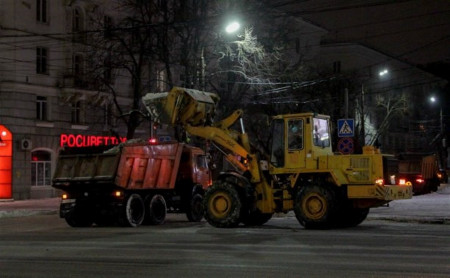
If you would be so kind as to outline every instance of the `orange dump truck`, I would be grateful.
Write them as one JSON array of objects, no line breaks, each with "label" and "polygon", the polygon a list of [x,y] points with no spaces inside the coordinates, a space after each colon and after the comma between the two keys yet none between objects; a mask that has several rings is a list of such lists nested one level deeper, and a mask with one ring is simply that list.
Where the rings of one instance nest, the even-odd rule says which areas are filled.
[{"label": "orange dump truck", "polygon": [[436,156],[431,154],[409,153],[404,153],[398,155],[399,169],[399,177],[404,178],[407,182],[407,183],[412,185],[413,189],[413,193],[416,195],[424,194],[437,191],[440,184],[440,180],[438,176],[439,172],[438,162]]},{"label": "orange dump truck", "polygon": [[160,224],[164,222],[167,212],[185,212],[189,221],[200,221],[203,216],[203,210],[202,201],[204,192],[211,183],[211,177],[205,154],[201,149],[181,143],[168,143],[152,145],[141,143],[125,143],[101,153],[87,154],[60,154],[52,182],[54,187],[64,191],[60,207],[60,217],[65,219],[70,226],[77,227],[84,227],[94,225],[109,225],[116,224],[135,227],[144,224]]}]

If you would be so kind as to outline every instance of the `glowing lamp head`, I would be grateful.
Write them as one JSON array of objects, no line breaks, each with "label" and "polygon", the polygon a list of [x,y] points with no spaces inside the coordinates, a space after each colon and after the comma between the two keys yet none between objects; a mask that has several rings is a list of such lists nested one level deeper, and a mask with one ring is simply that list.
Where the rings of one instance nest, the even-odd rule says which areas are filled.
[{"label": "glowing lamp head", "polygon": [[234,22],[230,23],[230,24],[226,26],[226,32],[230,34],[235,32],[240,28],[240,24],[237,22]]}]

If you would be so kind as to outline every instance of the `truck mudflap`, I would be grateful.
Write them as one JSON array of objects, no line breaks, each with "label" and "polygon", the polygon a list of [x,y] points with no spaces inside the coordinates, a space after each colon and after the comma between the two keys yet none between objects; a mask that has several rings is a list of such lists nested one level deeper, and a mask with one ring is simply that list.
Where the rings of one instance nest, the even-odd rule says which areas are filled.
[{"label": "truck mudflap", "polygon": [[348,197],[352,199],[364,199],[368,198],[388,201],[404,199],[411,199],[413,194],[412,190],[412,186],[408,185],[349,185],[347,192]]}]

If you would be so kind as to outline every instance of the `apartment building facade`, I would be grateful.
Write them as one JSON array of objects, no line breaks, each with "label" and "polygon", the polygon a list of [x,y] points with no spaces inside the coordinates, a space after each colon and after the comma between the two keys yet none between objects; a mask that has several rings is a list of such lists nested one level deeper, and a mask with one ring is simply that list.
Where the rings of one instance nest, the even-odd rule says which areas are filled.
[{"label": "apartment building facade", "polygon": [[[111,95],[104,91],[94,89],[84,82],[85,53],[83,52],[85,40],[83,31],[88,28],[87,14],[93,7],[90,1],[6,0],[0,2],[0,130],[3,141],[0,145],[0,199],[24,199],[54,197],[57,193],[51,186],[51,180],[58,154],[62,148],[116,144],[125,139],[126,131],[124,124],[116,119],[116,111],[112,102]],[[117,83],[116,87],[121,86],[116,100],[126,112],[131,102],[129,91],[131,87],[129,82],[125,79]],[[144,129],[141,136],[146,136]]]}]

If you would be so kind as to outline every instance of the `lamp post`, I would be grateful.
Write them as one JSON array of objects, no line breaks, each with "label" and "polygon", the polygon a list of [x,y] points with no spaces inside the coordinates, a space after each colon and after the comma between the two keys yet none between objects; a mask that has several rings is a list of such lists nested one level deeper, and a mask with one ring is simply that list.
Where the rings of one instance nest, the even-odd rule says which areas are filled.
[{"label": "lamp post", "polygon": [[[227,78],[227,95],[230,95],[232,89],[231,80],[230,82],[232,74],[230,70],[231,70],[231,64],[230,51],[228,50],[226,50],[226,60],[227,74],[226,72]],[[232,21],[225,27],[225,31],[228,35],[235,34],[240,28],[240,23],[237,21]]]},{"label": "lamp post", "polygon": [[[365,110],[365,87],[363,83],[361,86],[361,96],[360,119],[361,125],[360,134],[362,138],[363,147],[366,143],[365,134],[365,114],[364,116]],[[380,79],[383,78],[383,79],[386,78],[389,73],[389,70],[385,68],[383,68],[383,69],[379,71],[378,75]]]},{"label": "lamp post", "polygon": [[[446,143],[444,130],[443,115],[442,104],[443,103],[439,102],[439,109],[440,107],[439,114],[439,123],[440,127],[439,136],[436,138],[440,138],[440,144],[438,144],[438,149],[440,153],[440,164],[443,169],[446,169],[447,163],[446,147]],[[430,100],[431,103],[436,103],[439,101],[438,100],[435,96],[431,96],[429,100]]]},{"label": "lamp post", "polygon": [[[439,104],[440,108],[439,118],[440,124],[440,134],[442,135],[444,132],[443,119],[443,115],[442,106],[443,105]],[[430,102],[435,103],[437,102],[437,98],[435,96],[431,96],[430,98]]]}]

